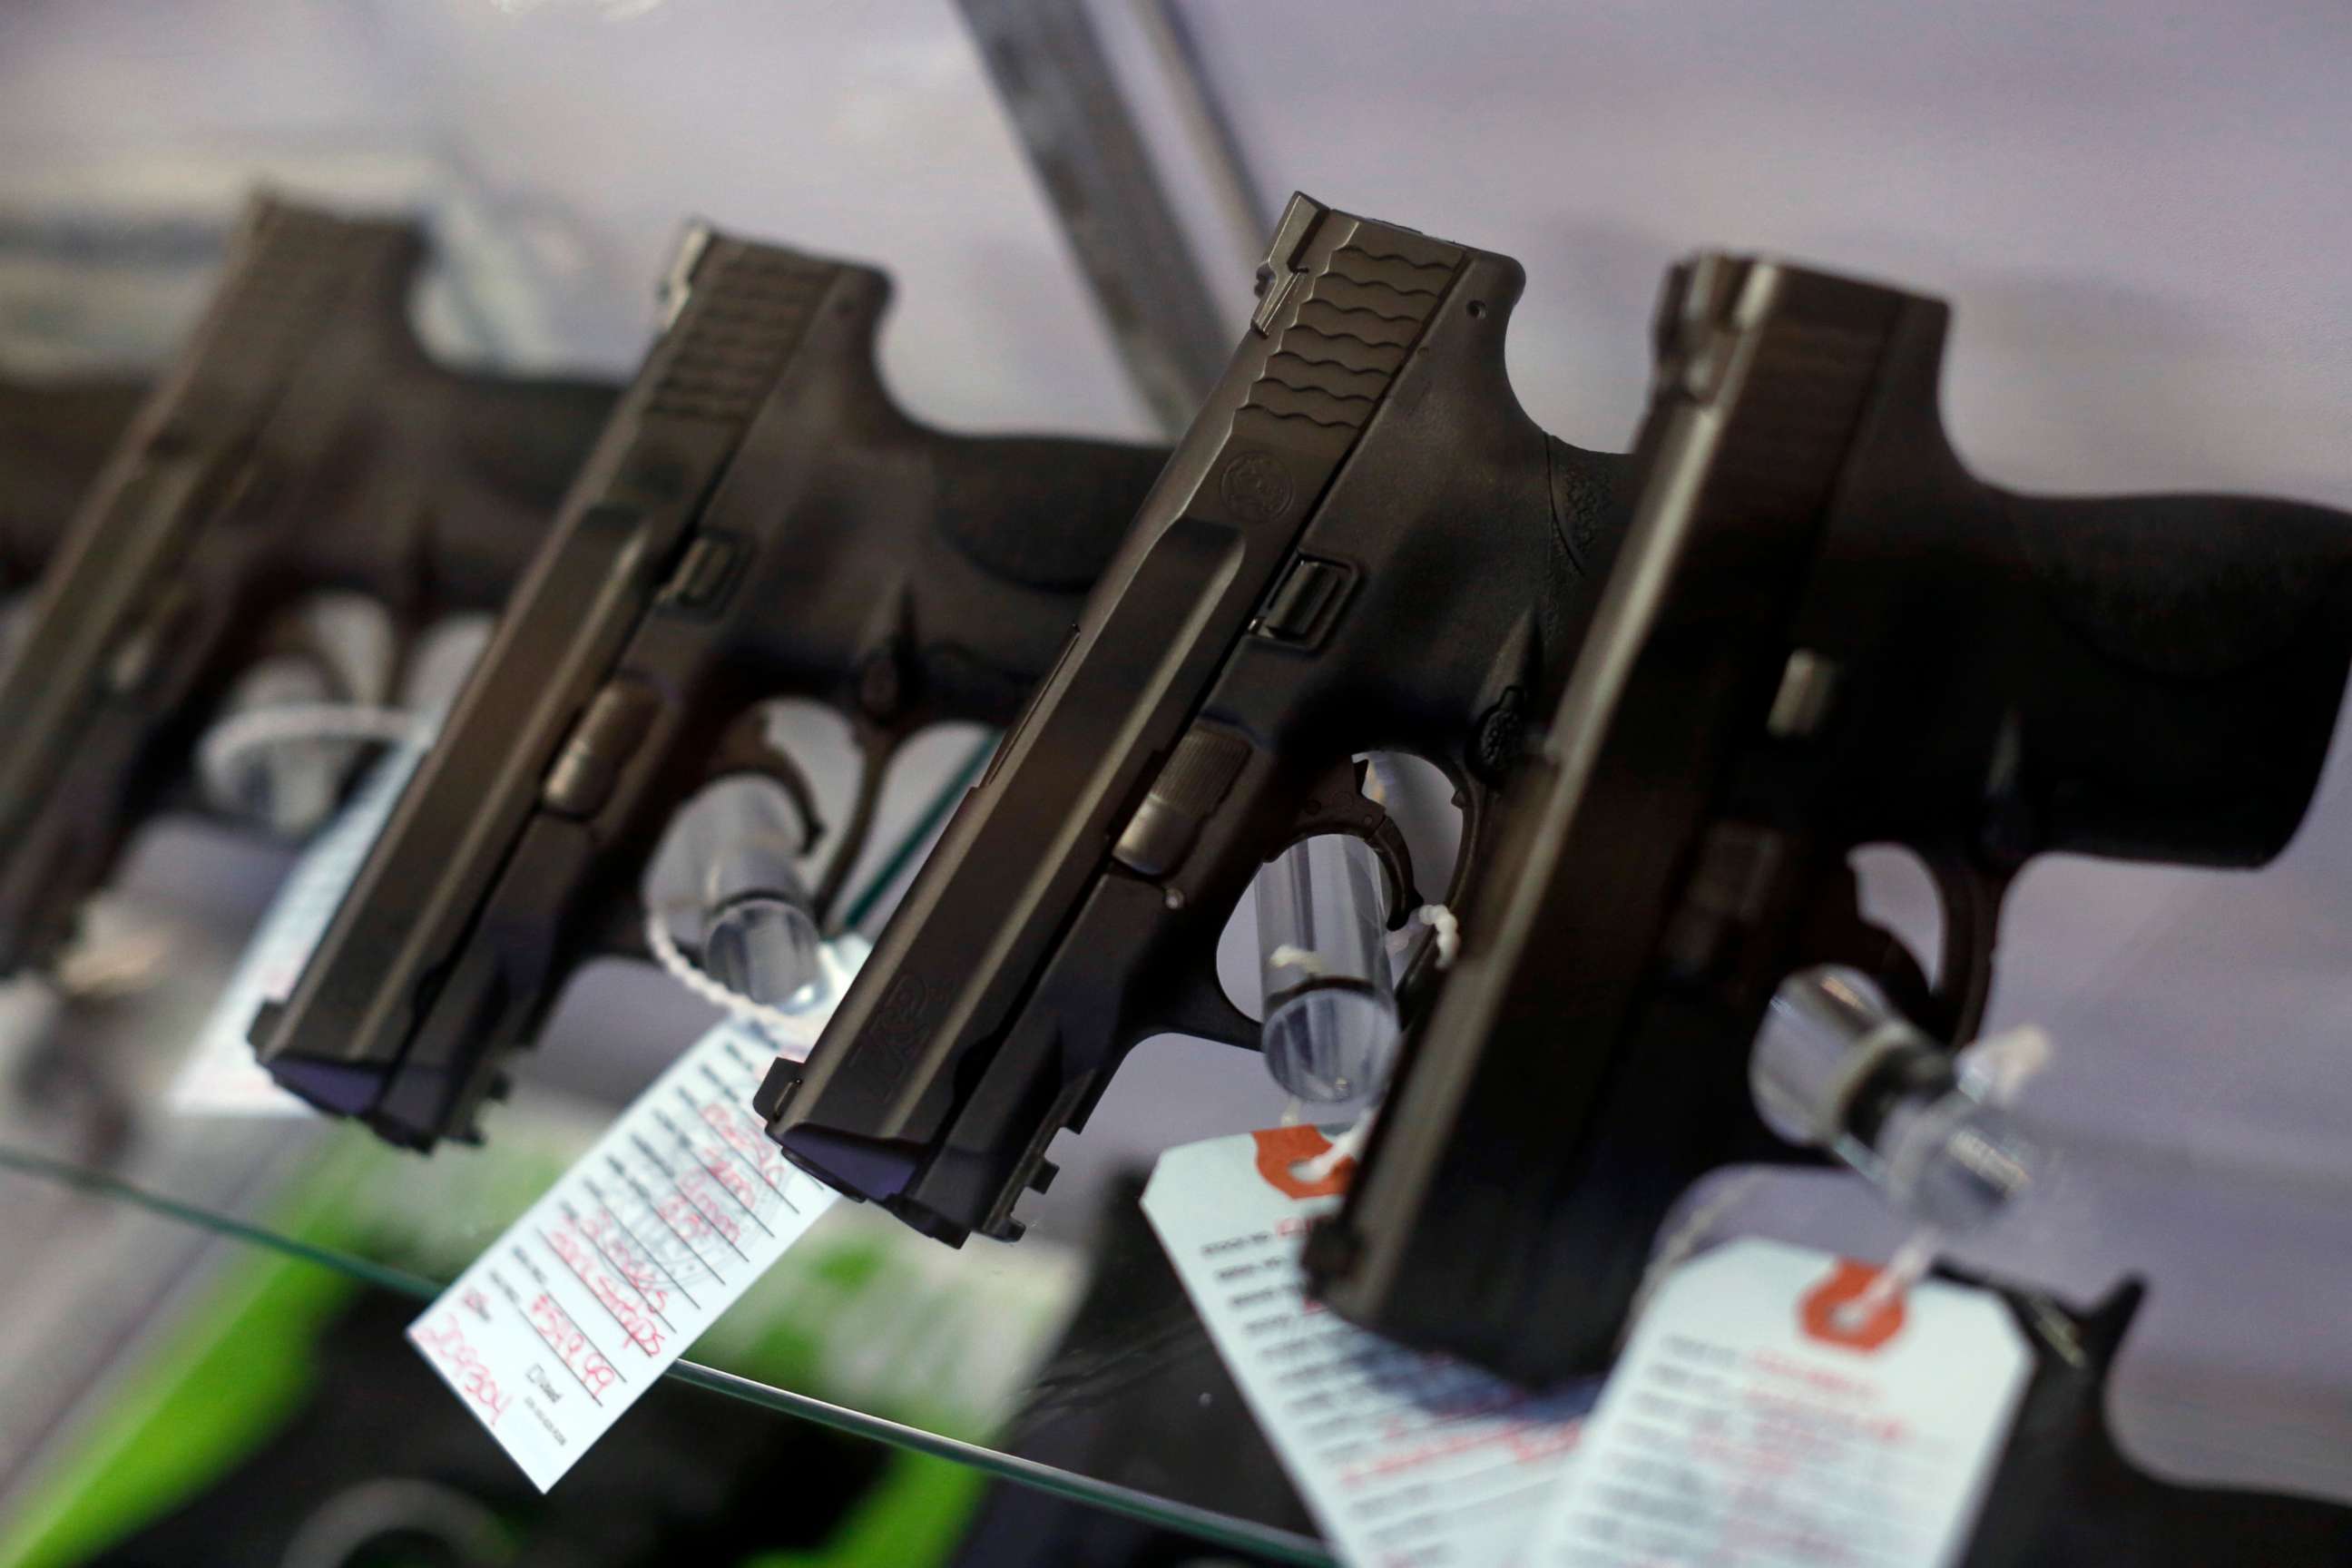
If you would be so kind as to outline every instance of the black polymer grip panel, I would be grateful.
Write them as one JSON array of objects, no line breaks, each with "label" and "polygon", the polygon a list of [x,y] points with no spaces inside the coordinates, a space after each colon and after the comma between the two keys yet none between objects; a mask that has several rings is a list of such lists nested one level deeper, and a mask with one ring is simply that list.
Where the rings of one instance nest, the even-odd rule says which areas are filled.
[{"label": "black polymer grip panel", "polygon": [[[0,719],[15,740],[0,761],[0,973],[47,957],[70,933],[82,899],[100,886],[131,829],[185,788],[194,741],[217,703],[295,604],[308,595],[345,590],[375,598],[404,629],[453,611],[495,605],[545,524],[547,460],[573,461],[610,397],[593,386],[462,376],[430,361],[408,327],[408,293],[425,249],[418,231],[406,222],[344,218],[266,200],[255,202],[231,249],[228,269],[191,339],[132,420],[44,573],[20,648],[0,678]],[[467,441],[521,421],[533,425],[530,464],[477,461]]]},{"label": "black polymer grip panel", "polygon": [[[888,284],[873,269],[707,234],[694,238],[688,290],[562,510],[564,518],[286,1004],[257,1019],[252,1037],[277,1079],[323,1108],[361,1117],[387,1140],[418,1148],[476,1131],[476,1112],[578,963],[632,948],[643,928],[640,878],[672,816],[701,787],[728,772],[769,773],[798,795],[805,781],[761,739],[761,704],[789,695],[831,703],[850,718],[868,763],[858,801],[823,841],[833,867],[845,871],[865,832],[882,767],[899,741],[936,721],[1005,724],[1054,658],[1089,583],[1166,454],[1149,448],[1054,438],[945,436],[908,420],[880,387],[873,350]],[[840,879],[830,869],[815,891],[824,920]]]},{"label": "black polymer grip panel", "polygon": [[1135,499],[1157,475],[1163,456],[1153,448],[1150,463],[1139,466],[1131,449],[1026,437],[946,437],[934,447],[931,505],[938,534],[985,575],[1041,592],[1083,595],[1103,575],[1120,542],[1121,531],[1103,526],[1105,510],[1131,511]]},{"label": "black polymer grip panel", "polygon": [[[2042,614],[2007,618],[2023,748],[2036,773],[2021,847],[2226,868],[2260,867],[2284,849],[2304,821],[2335,732],[2352,637],[2346,591],[2347,517],[2329,508],[2236,495],[2003,499],[2019,558]],[[2098,678],[2033,681],[2030,671],[2038,665],[2098,670]]]}]

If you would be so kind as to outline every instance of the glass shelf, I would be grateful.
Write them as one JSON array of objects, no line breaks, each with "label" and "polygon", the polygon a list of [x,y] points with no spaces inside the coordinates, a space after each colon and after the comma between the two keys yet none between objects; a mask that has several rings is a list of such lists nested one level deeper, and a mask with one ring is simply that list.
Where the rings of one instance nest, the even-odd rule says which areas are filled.
[{"label": "glass shelf", "polygon": [[[1139,1052],[1134,1092],[1087,1139],[1022,1243],[940,1247],[865,1205],[840,1204],[698,1343],[670,1375],[733,1397],[1278,1562],[1328,1562],[1307,1517],[1244,1409],[1133,1202],[1158,1148],[1274,1119],[1283,1101],[1253,1060],[1218,1047],[1166,1040]],[[46,1023],[17,1019],[16,1098],[0,1116],[0,1205],[39,1185],[276,1251],[422,1303],[458,1275],[714,1015],[650,967],[607,960],[583,971],[517,1071],[512,1094],[485,1114],[483,1143],[444,1145],[427,1158],[392,1149],[356,1126],[299,1114],[216,1116],[175,1110],[174,1075],[289,857],[210,828],[179,823],[150,835],[107,904],[138,915],[110,943],[131,972]],[[893,775],[848,905],[850,923],[877,928],[928,840],[986,754],[969,734],[943,733],[919,742],[903,781]],[[226,908],[173,908],[188,887],[247,889]],[[816,745],[818,788],[839,789]]]},{"label": "glass shelf", "polygon": [[[1994,1023],[2039,1022],[2053,1036],[2056,1058],[2021,1103],[2029,1130],[2053,1153],[2055,1176],[2032,1222],[1960,1259],[2086,1301],[2131,1273],[2152,1287],[2116,1375],[2110,1415],[2128,1453],[2167,1477],[2352,1499],[2352,1256],[2343,1218],[2352,1198],[2352,1078],[2340,1058],[2343,889],[2352,882],[2352,800],[2336,769],[2305,835],[2275,868],[2254,877],[2056,862],[2028,872],[2011,900]],[[1215,1357],[1133,1202],[1160,1149],[1274,1121],[1283,1102],[1253,1058],[1218,1047],[1167,1038],[1130,1058],[1086,1135],[1056,1144],[1063,1176],[1024,1213],[1026,1240],[944,1249],[868,1208],[843,1204],[702,1342],[673,1375],[789,1415],[845,1430],[1279,1562],[1328,1561],[1309,1520]],[[48,1053],[13,1064],[18,1102],[0,1124],[0,1205],[61,1187],[293,1256],[420,1300],[455,1277],[710,1016],[651,971],[605,963],[580,976],[477,1146],[404,1155],[343,1124],[173,1114],[166,1086],[244,929],[216,908],[180,924],[180,942],[142,991],[79,1008]],[[1883,1256],[1896,1230],[1858,1183],[1829,1173],[1773,1173],[1704,1195],[1711,1232],[1760,1234]],[[1932,951],[1933,910],[1916,868],[1878,853],[1864,858],[1875,913]],[[191,837],[148,858],[223,857],[264,888],[281,865]],[[234,885],[173,863],[174,886]],[[125,895],[145,899],[152,866],[132,868]]]},{"label": "glass shelf", "polygon": [[[1145,1447],[1131,1434],[1097,1461],[1041,1458],[1024,1451],[1024,1440],[1054,1453],[1055,1402],[1087,1398],[1094,1365],[1144,1358],[1120,1373],[1122,1385],[1157,1377],[1172,1384],[1152,1403],[1239,1412],[1238,1397],[1198,1331],[1171,1331],[1164,1310],[1105,1348],[1056,1339],[1078,1309],[1087,1272],[1075,1247],[1059,1244],[947,1254],[874,1213],[841,1205],[707,1335],[669,1375],[793,1416],[974,1468],[981,1472],[1285,1563],[1329,1562],[1265,1453],[1259,1485],[1227,1492],[1197,1462],[1204,1455],[1232,1460],[1237,1436],[1227,1430],[1210,1443],[1162,1431]],[[503,1129],[496,1147],[435,1155],[434,1168],[347,1129],[288,1128],[236,1139],[270,1176],[240,1184],[245,1201],[189,1201],[73,1162],[17,1148],[0,1148],[0,1177],[55,1184],[314,1264],[425,1303],[562,1171],[564,1157],[593,1127]],[[1142,1260],[1114,1244],[1124,1273]]]}]

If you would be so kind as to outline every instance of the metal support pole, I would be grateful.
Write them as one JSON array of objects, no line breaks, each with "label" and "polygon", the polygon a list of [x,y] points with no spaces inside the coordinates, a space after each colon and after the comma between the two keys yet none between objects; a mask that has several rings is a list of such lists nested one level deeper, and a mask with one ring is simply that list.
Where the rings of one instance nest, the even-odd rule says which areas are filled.
[{"label": "metal support pole", "polygon": [[1156,417],[1173,435],[1186,428],[1223,368],[1234,328],[1216,309],[1082,0],[957,0],[991,78],[1063,226],[1129,373]]}]

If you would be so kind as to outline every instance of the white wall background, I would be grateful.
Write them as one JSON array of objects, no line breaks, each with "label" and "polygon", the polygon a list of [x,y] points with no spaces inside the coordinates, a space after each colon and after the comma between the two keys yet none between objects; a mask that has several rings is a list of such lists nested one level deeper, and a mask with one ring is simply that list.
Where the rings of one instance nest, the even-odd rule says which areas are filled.
[{"label": "white wall background", "polygon": [[1192,11],[1233,117],[1267,181],[1518,256],[1530,273],[1512,365],[1531,412],[1570,438],[1616,442],[1630,431],[1645,368],[1647,311],[1663,266],[1697,247],[1770,249],[1946,294],[1958,306],[1948,404],[1959,446],[1987,471],[2014,482],[2071,488],[2247,484],[2352,500],[2340,433],[2352,406],[2352,271],[2345,268],[2352,11],[2325,3],[2245,9],[2168,4],[1887,5],[1848,0],[1759,6],[1733,0],[1592,0],[1545,5],[1267,7],[1239,0],[1197,0]]},{"label": "white wall background", "polygon": [[476,188],[501,218],[541,237],[566,359],[622,372],[634,362],[651,323],[651,291],[683,222],[695,216],[749,233],[887,265],[899,287],[883,352],[886,374],[916,412],[939,423],[980,428],[1034,424],[1129,435],[1146,428],[954,13],[942,5],[672,4],[623,21],[579,3],[503,9],[484,0],[339,5],[300,0],[35,0],[0,10],[0,192],[32,189],[49,200],[126,163],[286,170],[300,187],[334,195],[331,161],[397,153],[436,160]]}]

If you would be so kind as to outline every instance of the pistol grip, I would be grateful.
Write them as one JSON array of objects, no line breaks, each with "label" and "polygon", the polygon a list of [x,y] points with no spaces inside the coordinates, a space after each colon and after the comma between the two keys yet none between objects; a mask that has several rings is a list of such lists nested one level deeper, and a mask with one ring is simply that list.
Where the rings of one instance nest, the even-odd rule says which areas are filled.
[{"label": "pistol grip", "polygon": [[1993,817],[1986,824],[1995,852],[2019,857],[2043,848],[2225,867],[2260,866],[2281,851],[2303,820],[2334,731],[2352,658],[2352,603],[2345,568],[2352,560],[2352,517],[2316,506],[2244,497],[2148,496],[2092,500],[2006,499],[2014,560],[2025,582],[2008,616],[2014,734],[2002,737],[1993,775]]},{"label": "pistol grip", "polygon": [[963,556],[1003,583],[1040,592],[1082,595],[1100,577],[1169,455],[1165,447],[1053,437],[933,436],[934,526]]}]

